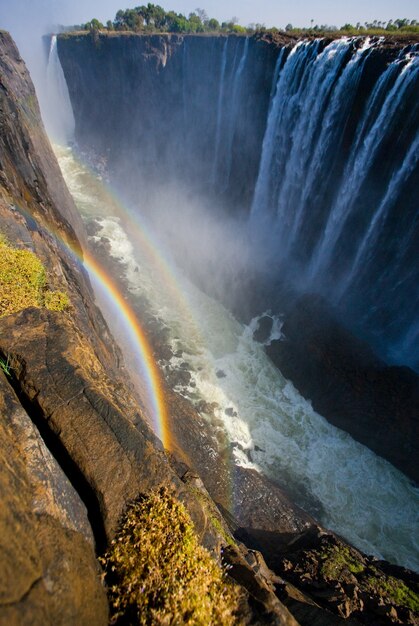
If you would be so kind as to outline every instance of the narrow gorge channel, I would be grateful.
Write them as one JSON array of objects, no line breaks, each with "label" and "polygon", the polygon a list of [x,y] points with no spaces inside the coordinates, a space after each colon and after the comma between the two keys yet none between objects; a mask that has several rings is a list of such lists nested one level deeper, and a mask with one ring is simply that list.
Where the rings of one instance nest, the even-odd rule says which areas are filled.
[{"label": "narrow gorge channel", "polygon": [[[418,47],[381,48],[378,40],[311,41],[284,47],[240,37],[101,37],[96,47],[89,37],[67,37],[52,40],[49,77],[65,98],[59,53],[74,111],[76,144],[55,146],[61,170],[89,232],[92,249],[108,256],[107,270],[126,285],[132,305],[140,302],[163,336],[166,349],[160,349],[160,364],[168,384],[205,418],[217,452],[229,457],[229,463],[261,473],[285,490],[306,512],[363,551],[419,571],[418,521],[419,493],[411,481],[393,466],[323,419],[270,361],[263,348],[281,337],[283,301],[313,289],[338,308],[345,321],[390,359],[417,366],[417,303],[411,296],[418,277],[414,230],[417,225],[412,189],[417,175],[419,153],[417,125]],[[125,330],[104,301],[102,311],[124,351],[128,368],[134,363]],[[262,318],[272,320],[260,343],[253,337]],[[390,143],[392,159],[386,169],[379,168],[382,152]],[[235,516],[236,487],[232,470],[228,498]],[[72,132],[69,117],[57,122],[65,139]],[[382,242],[397,229],[397,251]],[[247,280],[262,290],[260,310]],[[403,134],[397,134],[401,115],[405,118]]]}]

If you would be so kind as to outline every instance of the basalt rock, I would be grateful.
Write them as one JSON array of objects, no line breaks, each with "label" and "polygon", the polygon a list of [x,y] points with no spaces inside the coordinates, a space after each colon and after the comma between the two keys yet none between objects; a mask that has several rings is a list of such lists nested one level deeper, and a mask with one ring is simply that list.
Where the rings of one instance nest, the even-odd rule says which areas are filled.
[{"label": "basalt rock", "polygon": [[388,366],[378,358],[364,342],[358,339],[336,320],[332,311],[320,298],[307,296],[299,301],[286,316],[282,330],[285,339],[272,342],[266,349],[267,353],[285,376],[291,379],[303,396],[312,401],[313,407],[333,424],[348,432],[357,440],[388,460],[417,483],[419,482],[419,468],[417,463],[419,434],[419,378],[414,371],[406,367]]},{"label": "basalt rock", "polygon": [[[386,563],[365,555],[346,544],[333,534],[310,530],[292,542],[279,558],[275,565],[275,570],[288,581],[313,599],[316,604],[338,615],[343,619],[352,618],[357,623],[380,626],[403,623],[412,624],[419,624],[419,576],[400,567],[391,566],[390,571]],[[285,586],[280,597],[291,607],[296,599],[291,588]]]},{"label": "basalt rock", "polygon": [[[0,30],[0,155],[0,174],[1,196],[7,195],[17,210],[22,210],[27,217],[39,218],[59,233],[67,240],[77,245],[76,232],[78,238],[82,240],[84,236],[80,218],[63,180],[59,167],[44,131],[34,88],[24,64],[8,33]],[[32,231],[33,225],[27,224]],[[60,211],[55,210],[59,205]]]},{"label": "basalt rock", "polygon": [[24,410],[4,376],[0,371],[0,430],[1,436],[0,461],[0,550],[3,572],[0,588],[0,623],[5,625],[32,624],[68,624],[72,623],[97,625],[106,624],[108,611],[105,592],[100,581],[99,566],[95,560],[94,541],[86,510],[78,495],[49,451],[35,426]]},{"label": "basalt rock", "polygon": [[[100,33],[97,39],[81,33],[60,35],[58,39],[58,53],[68,85],[76,122],[76,137],[82,147],[106,158],[108,169],[114,180],[128,191],[138,182],[137,193],[145,194],[145,183],[153,181],[155,186],[163,179],[186,183],[199,191],[208,186],[208,173],[214,168],[214,143],[217,132],[217,112],[220,100],[225,108],[232,103],[235,76],[241,59],[245,56],[245,38],[238,36],[212,36],[160,34],[146,36],[134,33],[114,34]],[[251,62],[243,68],[243,82],[246,86],[245,94],[236,96],[237,111],[233,113],[232,123],[237,122],[232,139],[225,140],[231,129],[224,129],[219,148],[231,161],[229,177],[218,186],[223,197],[238,207],[250,204],[257,175],[270,92],[278,48],[262,40],[249,39],[247,54]],[[228,87],[220,94],[220,81],[223,73]],[[183,150],[178,150],[180,136]]]}]

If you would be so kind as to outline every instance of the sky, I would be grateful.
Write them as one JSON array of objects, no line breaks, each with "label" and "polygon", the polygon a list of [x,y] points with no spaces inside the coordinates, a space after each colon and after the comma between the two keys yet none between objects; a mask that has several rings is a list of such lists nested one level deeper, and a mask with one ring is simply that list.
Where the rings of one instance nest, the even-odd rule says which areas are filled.
[{"label": "sky", "polygon": [[[210,17],[214,17],[220,21],[227,21],[234,17],[238,18],[239,23],[245,26],[252,23],[256,23],[283,28],[290,23],[294,26],[310,26],[311,20],[316,24],[326,24],[340,26],[348,22],[353,23],[377,20],[384,21],[400,18],[419,19],[419,4],[418,0],[352,0],[180,0],[155,0],[154,4],[160,4],[166,10],[173,10],[187,15],[198,7],[204,9]],[[0,0],[0,29],[9,30],[18,46],[19,50],[29,69],[36,87],[41,79],[42,56],[44,52],[40,43],[42,34],[53,32],[59,24],[70,25],[83,23],[95,17],[104,22],[115,17],[117,10],[147,4],[148,0]]]},{"label": "sky", "polygon": [[[319,24],[331,24],[339,26],[347,22],[353,23],[377,20],[383,21],[398,18],[419,19],[419,0],[368,0],[353,0],[349,1],[335,0],[167,0],[160,2],[155,2],[167,10],[174,10],[187,15],[198,6],[206,10],[208,15],[224,22],[234,16],[238,18],[240,24],[259,23],[269,26],[284,27],[288,22],[296,26],[309,26],[311,20]],[[147,4],[147,0],[81,0],[0,0],[0,28],[12,29],[11,24],[30,19],[36,24],[40,22],[51,25],[58,23],[81,23],[95,17],[105,22],[109,19],[113,19],[117,10]]]}]

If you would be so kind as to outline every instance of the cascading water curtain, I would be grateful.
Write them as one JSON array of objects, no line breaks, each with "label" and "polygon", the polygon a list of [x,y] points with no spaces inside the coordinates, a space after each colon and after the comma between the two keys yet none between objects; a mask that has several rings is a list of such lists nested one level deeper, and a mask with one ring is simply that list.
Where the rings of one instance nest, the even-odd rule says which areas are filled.
[{"label": "cascading water curtain", "polygon": [[419,46],[408,46],[388,63],[378,40],[343,38],[326,45],[323,40],[299,43],[289,53],[278,75],[272,97],[250,220],[253,231],[262,238],[271,258],[284,269],[301,291],[314,290],[326,296],[331,303],[339,306],[346,320],[363,331],[388,358],[418,367],[419,343],[418,307],[419,259],[417,188],[419,178]]}]

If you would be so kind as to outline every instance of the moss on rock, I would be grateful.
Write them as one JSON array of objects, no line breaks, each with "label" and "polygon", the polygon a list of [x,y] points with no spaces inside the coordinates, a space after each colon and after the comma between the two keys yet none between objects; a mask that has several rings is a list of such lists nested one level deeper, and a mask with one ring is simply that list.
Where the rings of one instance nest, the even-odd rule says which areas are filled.
[{"label": "moss on rock", "polygon": [[364,583],[367,590],[375,594],[387,599],[399,607],[405,607],[417,614],[419,614],[419,594],[409,587],[401,580],[389,575],[383,576],[378,571],[376,576],[369,576]]},{"label": "moss on rock", "polygon": [[68,295],[59,291],[51,291],[47,285],[47,277],[45,269],[38,257],[31,251],[12,247],[0,233],[0,317],[11,314],[29,307],[45,307],[50,310],[61,311],[69,305]]},{"label": "moss on rock", "polygon": [[322,563],[321,570],[321,574],[327,579],[338,580],[345,570],[355,575],[364,572],[365,566],[360,561],[355,558],[349,547],[340,545],[329,546],[326,551],[321,554],[320,557]]},{"label": "moss on rock", "polygon": [[112,615],[112,623],[148,625],[179,624],[193,626],[226,626],[238,623],[236,617],[240,593],[237,587],[228,580],[224,571],[204,548],[199,545],[192,521],[184,506],[170,495],[166,488],[143,497],[130,505],[124,517],[119,531],[108,552],[102,560],[105,569]]}]

